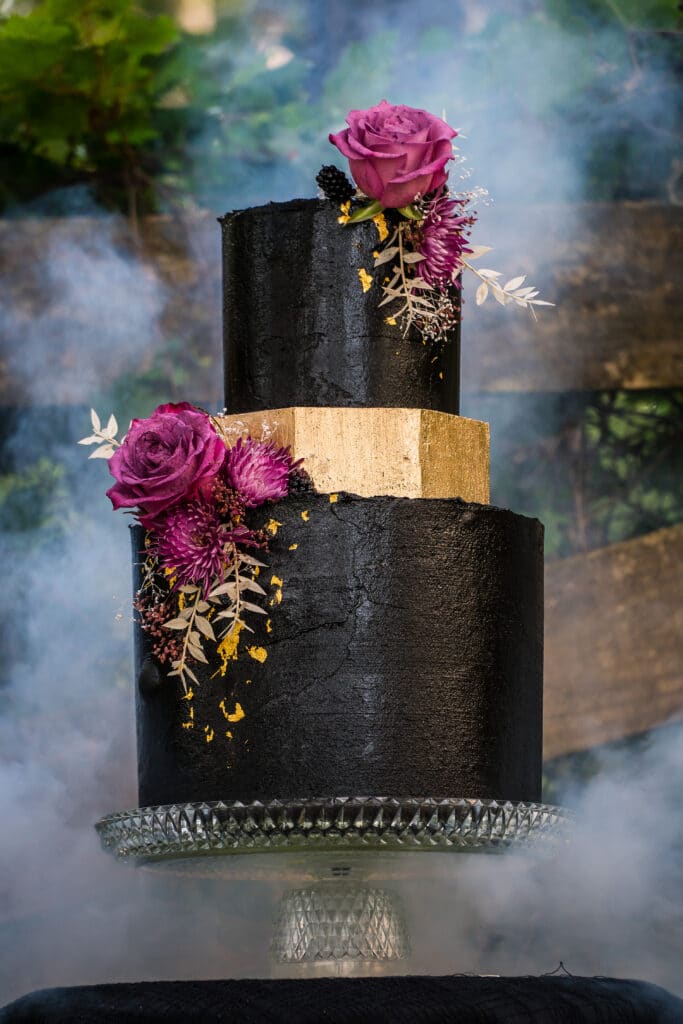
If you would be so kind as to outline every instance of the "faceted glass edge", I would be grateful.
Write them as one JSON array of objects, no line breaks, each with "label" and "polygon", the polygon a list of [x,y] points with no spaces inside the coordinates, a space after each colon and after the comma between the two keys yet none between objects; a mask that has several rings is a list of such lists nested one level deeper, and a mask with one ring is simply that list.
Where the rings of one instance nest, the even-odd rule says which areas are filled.
[{"label": "faceted glass edge", "polygon": [[469,798],[446,798],[338,797],[287,801],[216,801],[183,803],[142,808],[110,814],[95,824],[104,848],[119,858],[165,859],[175,857],[233,853],[333,849],[430,850],[501,850],[505,848],[554,843],[566,837],[572,817],[565,808],[541,803]]}]

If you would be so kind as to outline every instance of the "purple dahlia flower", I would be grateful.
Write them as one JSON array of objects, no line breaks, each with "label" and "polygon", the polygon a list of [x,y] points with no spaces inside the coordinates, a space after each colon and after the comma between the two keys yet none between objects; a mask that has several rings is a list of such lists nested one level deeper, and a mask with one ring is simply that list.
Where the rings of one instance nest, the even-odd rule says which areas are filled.
[{"label": "purple dahlia flower", "polygon": [[179,504],[167,512],[155,525],[151,538],[150,552],[157,557],[162,568],[172,570],[178,586],[195,583],[206,594],[217,577],[222,579],[225,566],[224,544],[232,538],[213,508],[200,500]]},{"label": "purple dahlia flower", "polygon": [[417,249],[425,258],[415,265],[417,274],[432,287],[443,290],[449,285],[456,284],[456,277],[461,267],[463,254],[471,251],[465,232],[472,222],[472,216],[456,216],[456,210],[463,207],[461,203],[446,196],[440,196],[431,203],[426,216],[421,226]]},{"label": "purple dahlia flower", "polygon": [[288,494],[289,473],[292,467],[292,458],[288,448],[277,448],[273,442],[257,442],[248,437],[245,441],[240,438],[234,446],[228,450],[225,463],[225,472],[228,484],[238,492],[247,508],[253,508],[265,502],[279,500]]}]

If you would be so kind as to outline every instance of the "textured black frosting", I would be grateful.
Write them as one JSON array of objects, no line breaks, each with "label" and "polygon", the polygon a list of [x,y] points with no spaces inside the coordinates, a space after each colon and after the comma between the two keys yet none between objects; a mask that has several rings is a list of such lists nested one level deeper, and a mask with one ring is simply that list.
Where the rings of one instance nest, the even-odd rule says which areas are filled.
[{"label": "textured black frosting", "polygon": [[[201,673],[191,701],[184,699],[179,679],[157,675],[144,635],[136,625],[136,654],[139,792],[141,806],[194,800],[295,798],[353,795],[392,796],[424,795],[536,800],[541,797],[543,528],[539,521],[494,508],[445,499],[363,498],[341,494],[333,504],[329,496],[312,494],[286,499],[265,511],[280,523],[259,579],[273,597],[282,590],[282,601],[268,608],[268,618],[251,615],[255,635],[242,634],[239,657],[221,677],[217,658]],[[246,650],[251,645],[267,651],[265,662],[255,661]],[[239,702],[245,717],[233,723],[225,718]],[[141,550],[143,532],[134,528],[134,548]]]},{"label": "textured black frosting", "polygon": [[[291,200],[227,214],[221,219],[223,234],[224,339],[225,400],[229,414],[296,406],[357,406],[426,408],[456,414],[459,410],[459,324],[441,353],[431,344],[424,344],[413,328],[405,338],[398,327],[385,323],[394,306],[379,307],[384,267],[373,270],[373,253],[379,245],[378,232],[372,221],[342,227],[338,222],[339,207],[331,201]],[[372,286],[363,293],[358,273],[360,267],[373,275]]]}]

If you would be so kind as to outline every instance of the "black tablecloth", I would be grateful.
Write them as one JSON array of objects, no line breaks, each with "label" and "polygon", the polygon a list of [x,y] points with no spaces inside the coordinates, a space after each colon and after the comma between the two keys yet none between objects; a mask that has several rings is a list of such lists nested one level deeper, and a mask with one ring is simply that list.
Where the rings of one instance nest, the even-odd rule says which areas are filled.
[{"label": "black tablecloth", "polygon": [[441,977],[324,978],[289,980],[233,980],[126,983],[40,990],[19,999],[0,1010],[0,1024],[56,1024],[92,1024],[211,1024],[215,1022],[308,1024],[362,1022],[456,1022],[462,1024],[614,1024],[683,1024],[683,1002],[658,986],[639,981],[604,978],[451,976]]}]

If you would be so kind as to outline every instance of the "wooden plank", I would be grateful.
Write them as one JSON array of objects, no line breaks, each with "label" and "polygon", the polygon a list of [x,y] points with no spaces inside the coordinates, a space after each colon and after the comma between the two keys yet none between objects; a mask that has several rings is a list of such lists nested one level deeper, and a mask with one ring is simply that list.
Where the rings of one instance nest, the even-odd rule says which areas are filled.
[{"label": "wooden plank", "polygon": [[541,287],[541,297],[556,303],[556,309],[540,309],[535,324],[522,309],[502,309],[492,300],[475,309],[471,274],[466,275],[466,301],[463,326],[463,383],[468,391],[560,391],[623,388],[629,389],[683,387],[683,206],[641,203],[523,206],[514,210],[495,206],[477,228],[477,240],[495,247],[480,263],[509,274],[528,274],[528,282]]},{"label": "wooden plank", "polygon": [[546,644],[544,722],[544,756],[548,759],[645,731],[683,714],[683,523],[632,540],[546,565]]}]

